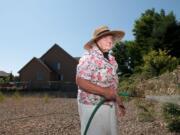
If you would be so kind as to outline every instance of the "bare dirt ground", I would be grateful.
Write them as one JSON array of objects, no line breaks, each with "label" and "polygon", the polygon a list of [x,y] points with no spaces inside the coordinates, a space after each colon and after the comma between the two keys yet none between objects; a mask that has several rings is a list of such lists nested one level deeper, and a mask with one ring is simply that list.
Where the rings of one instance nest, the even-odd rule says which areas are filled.
[{"label": "bare dirt ground", "polygon": [[[80,135],[80,125],[77,107],[76,99],[64,98],[52,98],[48,97],[44,98],[32,97],[22,97],[18,98],[7,98],[2,102],[0,102],[0,135]],[[151,122],[139,122],[137,119],[137,113],[133,103],[131,102],[126,103],[127,112],[126,116],[121,118],[120,127],[120,131],[121,135],[176,135],[173,133],[168,132],[164,125],[162,121],[158,120]]]}]

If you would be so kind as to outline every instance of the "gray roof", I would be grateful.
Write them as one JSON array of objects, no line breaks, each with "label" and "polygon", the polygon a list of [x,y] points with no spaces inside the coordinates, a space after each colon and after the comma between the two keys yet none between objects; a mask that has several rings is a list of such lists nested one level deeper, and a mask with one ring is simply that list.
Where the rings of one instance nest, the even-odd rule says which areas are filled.
[{"label": "gray roof", "polygon": [[3,72],[5,71],[0,71],[0,77],[4,77],[9,76],[9,73]]},{"label": "gray roof", "polygon": [[78,60],[82,57],[73,57],[78,61],[80,61]]}]

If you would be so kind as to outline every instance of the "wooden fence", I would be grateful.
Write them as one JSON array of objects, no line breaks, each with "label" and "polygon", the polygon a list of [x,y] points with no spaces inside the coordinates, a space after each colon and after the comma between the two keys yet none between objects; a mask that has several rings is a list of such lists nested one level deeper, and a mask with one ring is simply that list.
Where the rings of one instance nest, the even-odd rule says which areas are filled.
[{"label": "wooden fence", "polygon": [[49,81],[46,83],[39,83],[21,82],[17,82],[13,84],[9,85],[6,84],[0,85],[0,91],[5,94],[7,95],[11,95],[16,92],[18,91],[20,95],[35,95],[40,96],[46,94],[51,95],[49,96],[60,97],[76,97],[77,93],[77,86],[76,84],[72,82],[67,82],[53,81]]}]

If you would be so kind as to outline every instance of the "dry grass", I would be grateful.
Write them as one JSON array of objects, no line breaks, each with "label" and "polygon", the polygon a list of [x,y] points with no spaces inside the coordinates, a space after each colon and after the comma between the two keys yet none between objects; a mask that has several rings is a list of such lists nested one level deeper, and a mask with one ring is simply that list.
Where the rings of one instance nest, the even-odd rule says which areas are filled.
[{"label": "dry grass", "polygon": [[136,90],[141,92],[141,91],[145,92],[145,95],[169,95],[180,94],[180,69],[177,69],[173,71],[174,72],[168,73],[168,72],[158,77],[154,77],[154,78],[147,80],[143,80],[141,83],[140,81],[136,87]]}]

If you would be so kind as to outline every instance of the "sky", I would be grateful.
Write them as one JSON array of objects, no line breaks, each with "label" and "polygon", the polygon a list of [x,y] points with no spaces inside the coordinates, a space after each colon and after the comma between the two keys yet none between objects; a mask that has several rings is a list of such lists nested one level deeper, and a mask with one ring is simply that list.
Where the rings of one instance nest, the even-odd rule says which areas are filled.
[{"label": "sky", "polygon": [[28,62],[34,57],[40,57],[50,48],[56,43],[60,46],[67,52],[74,57],[78,57],[82,56],[84,50],[83,45],[91,39],[94,29],[102,25],[107,25],[110,29],[115,30],[117,29],[122,30],[126,33],[123,40],[134,40],[133,32],[132,32],[135,20],[137,20],[145,10],[154,8],[158,12],[162,9],[164,9],[166,13],[173,11],[175,15],[177,20],[180,21],[180,0],[0,0],[0,71],[12,72],[14,75],[18,75],[18,71]]}]

